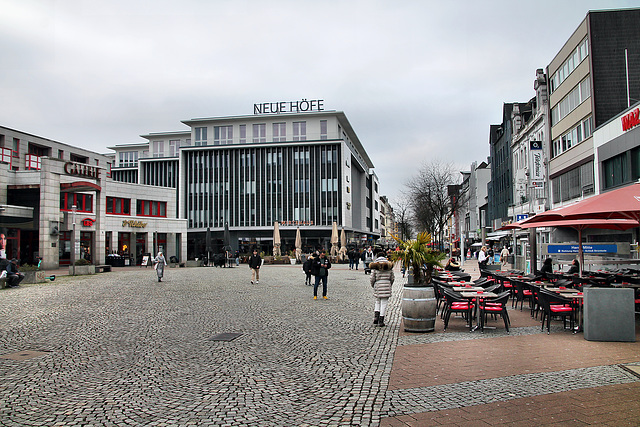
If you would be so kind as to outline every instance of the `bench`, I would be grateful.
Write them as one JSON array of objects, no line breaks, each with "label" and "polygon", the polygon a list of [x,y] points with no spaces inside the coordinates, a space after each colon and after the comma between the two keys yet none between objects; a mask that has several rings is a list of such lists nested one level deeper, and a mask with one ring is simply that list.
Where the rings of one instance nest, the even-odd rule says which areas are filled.
[{"label": "bench", "polygon": [[96,273],[111,272],[111,265],[105,264],[107,265],[95,265]]}]

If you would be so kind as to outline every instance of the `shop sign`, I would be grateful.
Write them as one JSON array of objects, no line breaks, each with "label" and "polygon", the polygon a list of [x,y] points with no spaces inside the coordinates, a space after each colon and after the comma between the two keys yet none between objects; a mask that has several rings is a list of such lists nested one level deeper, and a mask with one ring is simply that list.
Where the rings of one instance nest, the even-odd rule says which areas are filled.
[{"label": "shop sign", "polygon": [[324,109],[323,100],[308,100],[303,98],[301,101],[292,101],[270,102],[254,104],[254,115],[261,114],[270,114],[293,113],[317,111],[323,111]]},{"label": "shop sign", "polygon": [[281,225],[286,226],[313,226],[315,222],[311,221],[283,221],[282,220]]},{"label": "shop sign", "polygon": [[85,178],[99,179],[100,168],[86,164],[71,162],[66,162],[64,166],[64,170],[66,174],[74,176],[87,177]]},{"label": "shop sign", "polygon": [[84,218],[82,221],[82,225],[86,227],[92,227],[95,222],[95,220],[91,218]]},{"label": "shop sign", "polygon": [[122,225],[124,227],[141,228],[145,228],[147,224],[148,223],[140,221],[132,220],[123,220]]},{"label": "shop sign", "polygon": [[622,130],[627,131],[631,129],[640,124],[640,108],[636,108],[636,109],[627,114],[621,118],[622,124]]},{"label": "shop sign", "polygon": [[533,182],[543,180],[544,176],[543,153],[541,141],[530,141],[530,149],[529,168],[530,178]]},{"label": "shop sign", "polygon": [[[599,253],[617,253],[617,244],[583,244],[583,253],[587,254],[588,253],[592,254]],[[547,249],[549,254],[567,254],[565,253],[573,254],[579,252],[579,244],[549,244]]]}]

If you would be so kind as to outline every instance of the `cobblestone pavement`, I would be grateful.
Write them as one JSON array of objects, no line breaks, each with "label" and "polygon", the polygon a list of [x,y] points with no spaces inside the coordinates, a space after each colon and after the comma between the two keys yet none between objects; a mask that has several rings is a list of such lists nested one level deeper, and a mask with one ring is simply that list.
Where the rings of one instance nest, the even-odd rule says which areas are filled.
[{"label": "cobblestone pavement", "polygon": [[[438,324],[432,334],[409,334],[401,331],[400,288],[396,286],[383,329],[372,326],[372,292],[363,270],[351,271],[343,265],[334,265],[329,275],[329,300],[314,300],[298,266],[264,266],[259,285],[251,285],[248,267],[225,269],[205,268],[167,269],[164,282],[157,283],[153,269],[132,268],[88,277],[60,277],[56,282],[0,291],[0,426],[115,426],[138,425],[165,426],[253,425],[268,426],[361,426],[483,425],[517,422],[527,425],[545,424],[535,414],[557,410],[559,401],[546,399],[546,395],[566,401],[582,395],[582,402],[607,402],[633,422],[640,419],[640,404],[631,407],[619,396],[637,396],[640,378],[622,365],[640,365],[640,343],[592,343],[557,326],[545,335],[526,311],[512,310],[512,329],[509,335],[501,327],[481,333],[469,333],[461,320],[452,321],[446,334]],[[551,420],[605,419],[607,405],[583,407],[577,416],[569,410]],[[241,333],[229,343],[211,340],[219,333]],[[518,405],[525,405],[531,412],[523,412]]]},{"label": "cobblestone pavement", "polygon": [[[300,266],[264,266],[258,286],[249,284],[250,270],[245,266],[228,269],[205,268],[167,269],[164,282],[156,282],[154,269],[138,269],[81,277],[63,277],[50,284],[29,285],[0,291],[0,358],[0,391],[0,425],[10,426],[151,425],[155,426],[218,425],[375,425],[379,424],[398,334],[398,291],[393,300],[387,328],[377,328],[372,325],[373,300],[367,278],[362,270],[352,271],[338,264],[329,273],[329,300],[312,300],[312,288],[305,285]],[[211,341],[218,333],[243,333],[231,342]],[[27,351],[45,352],[29,359]]]}]

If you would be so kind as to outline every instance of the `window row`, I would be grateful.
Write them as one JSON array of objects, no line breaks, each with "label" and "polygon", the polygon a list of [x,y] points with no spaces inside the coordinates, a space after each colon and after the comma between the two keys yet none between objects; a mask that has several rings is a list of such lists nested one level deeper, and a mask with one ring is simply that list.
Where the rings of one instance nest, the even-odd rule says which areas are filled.
[{"label": "window row", "polygon": [[594,163],[592,161],[570,170],[563,174],[552,179],[552,197],[553,203],[565,202],[571,200],[590,194],[594,193],[595,189],[594,184]]},{"label": "window row", "polygon": [[583,80],[565,97],[551,110],[551,126],[554,126],[591,96],[590,76]]},{"label": "window row", "polygon": [[[81,193],[61,193],[60,198],[60,206],[62,211],[72,211],[75,204],[77,212],[90,213],[94,212],[93,205],[93,195]],[[137,200],[137,212],[138,216],[166,217],[166,202],[143,200]],[[114,197],[106,197],[106,213],[117,215],[131,215],[131,199]]]},{"label": "window row", "polygon": [[636,147],[602,162],[603,181],[604,189],[613,188],[628,183],[637,181],[640,177],[640,148]]},{"label": "window row", "polygon": [[553,93],[573,71],[588,55],[588,40],[585,38],[552,76],[550,80],[550,93]]},{"label": "window row", "polygon": [[137,166],[138,160],[138,155],[139,155],[138,151],[128,151],[124,152],[119,152],[119,167],[133,167]]},{"label": "window row", "polygon": [[[267,123],[251,124],[251,135],[248,136],[246,124],[237,125],[238,137],[234,140],[234,125],[213,126],[213,145],[228,145],[236,143],[267,143]],[[285,122],[271,124],[271,138],[272,142],[298,141],[307,141],[307,121],[292,122],[290,130]],[[208,145],[208,127],[194,127],[195,146],[203,146]],[[320,120],[320,133],[318,139],[323,140],[328,140],[328,129],[327,120]]]},{"label": "window row", "polygon": [[591,136],[593,131],[593,124],[592,117],[590,116],[585,119],[575,127],[552,142],[551,158],[553,158],[561,154]]}]

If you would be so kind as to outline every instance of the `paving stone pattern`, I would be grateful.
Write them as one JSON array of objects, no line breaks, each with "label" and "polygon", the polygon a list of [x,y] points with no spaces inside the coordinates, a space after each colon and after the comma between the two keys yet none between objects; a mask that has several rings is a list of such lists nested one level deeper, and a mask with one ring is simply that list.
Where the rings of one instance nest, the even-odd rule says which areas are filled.
[{"label": "paving stone pattern", "polygon": [[[458,320],[460,330],[425,334],[407,334],[400,331],[401,282],[395,289],[383,329],[372,326],[373,299],[368,276],[336,264],[329,274],[329,300],[314,300],[299,266],[264,266],[259,285],[250,285],[250,270],[245,266],[228,269],[205,268],[167,269],[164,282],[158,283],[153,269],[136,268],[88,277],[60,277],[56,282],[0,291],[0,426],[211,426],[258,425],[262,426],[423,425],[448,424],[466,425],[482,416],[485,406],[498,413],[518,399],[532,398],[544,403],[544,396],[587,390],[624,390],[629,395],[635,395],[640,378],[615,364],[638,363],[637,346],[591,343],[556,326],[551,335],[542,334],[526,312],[512,313],[523,317],[507,336],[503,328],[470,334]],[[497,357],[502,348],[511,348],[516,359],[505,366]],[[486,372],[470,372],[487,354],[493,362]],[[216,334],[241,333],[232,341],[213,341]],[[547,358],[545,348],[554,348],[555,357]],[[443,370],[453,361],[455,373]],[[528,356],[531,360],[524,369],[521,364]],[[436,370],[433,366],[434,356],[440,363]],[[638,417],[636,409],[627,416]]]},{"label": "paving stone pattern", "polygon": [[[300,266],[264,266],[259,285],[250,285],[250,270],[244,266],[231,269],[213,268],[167,269],[165,281],[157,283],[153,269],[109,273],[83,278],[64,277],[49,284],[0,291],[0,355],[28,350],[48,352],[42,356],[25,360],[0,359],[0,424],[8,426],[40,425],[53,426],[111,426],[144,425],[162,426],[211,425],[378,425],[398,335],[398,291],[392,302],[386,329],[372,326],[373,301],[367,275],[337,265],[329,274],[329,300],[312,300],[312,288],[305,286]],[[210,340],[218,333],[243,333],[230,343]]]}]

